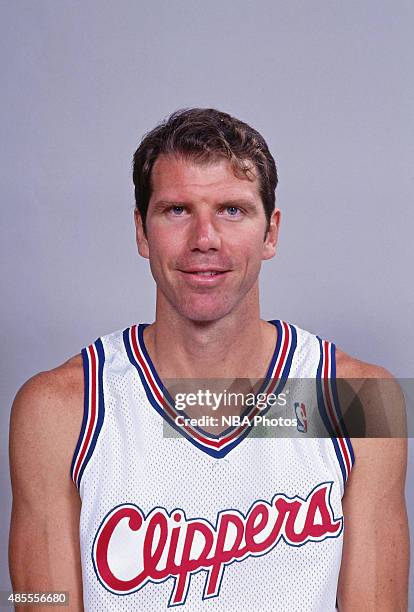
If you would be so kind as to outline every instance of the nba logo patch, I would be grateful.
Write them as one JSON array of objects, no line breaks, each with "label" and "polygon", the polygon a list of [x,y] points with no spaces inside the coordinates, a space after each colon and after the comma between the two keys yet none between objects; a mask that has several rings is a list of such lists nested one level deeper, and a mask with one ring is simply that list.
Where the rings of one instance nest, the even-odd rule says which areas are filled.
[{"label": "nba logo patch", "polygon": [[297,428],[299,432],[303,433],[307,433],[307,417],[306,408],[304,403],[295,402],[294,406],[297,423]]}]

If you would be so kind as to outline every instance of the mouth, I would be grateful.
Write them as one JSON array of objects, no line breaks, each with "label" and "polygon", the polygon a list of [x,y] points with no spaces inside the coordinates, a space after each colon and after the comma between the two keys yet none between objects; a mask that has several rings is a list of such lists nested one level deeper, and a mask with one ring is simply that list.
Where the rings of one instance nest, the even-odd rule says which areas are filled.
[{"label": "mouth", "polygon": [[211,287],[223,281],[230,271],[228,270],[179,270],[183,275],[186,280],[191,286],[198,287]]},{"label": "mouth", "polygon": [[214,276],[224,274],[228,271],[203,270],[205,271],[190,270],[192,271],[181,271],[187,274],[188,274],[200,276]]}]

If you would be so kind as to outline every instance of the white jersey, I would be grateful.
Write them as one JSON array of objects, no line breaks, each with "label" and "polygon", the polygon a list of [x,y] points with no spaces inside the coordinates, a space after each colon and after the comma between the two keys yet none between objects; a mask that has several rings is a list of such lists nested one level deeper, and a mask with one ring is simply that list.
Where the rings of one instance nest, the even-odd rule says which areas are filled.
[{"label": "white jersey", "polygon": [[[190,424],[185,427],[176,425],[178,410],[163,391],[163,386],[146,349],[143,337],[144,323],[103,337],[82,351],[85,377],[85,406],[83,422],[72,464],[72,477],[81,495],[80,538],[85,611],[156,611],[175,606],[181,611],[237,611],[241,610],[315,612],[335,610],[337,585],[341,559],[344,527],[341,498],[355,457],[340,414],[335,381],[335,345],[283,321],[276,320],[277,342],[265,381],[265,391],[282,394],[289,379],[313,379],[314,385],[305,402],[288,402],[283,406],[272,406],[268,414],[281,414],[290,419],[292,434],[280,437],[257,437],[245,420],[216,435]],[[317,418],[329,429],[344,436],[308,437]],[[172,437],[165,436],[165,424],[179,433]],[[258,413],[254,405],[248,409],[248,418]]]}]

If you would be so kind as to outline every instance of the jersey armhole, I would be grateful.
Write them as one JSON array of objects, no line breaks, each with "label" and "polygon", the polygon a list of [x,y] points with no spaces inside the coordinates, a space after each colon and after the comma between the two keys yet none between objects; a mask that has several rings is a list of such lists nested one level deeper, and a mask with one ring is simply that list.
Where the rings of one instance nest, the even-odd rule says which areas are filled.
[{"label": "jersey armhole", "polygon": [[317,373],[317,386],[318,408],[327,432],[327,436],[331,439],[342,475],[344,488],[347,480],[348,479],[355,460],[352,444],[347,432],[340,405],[337,388],[336,379],[336,346],[331,342],[322,340],[318,337],[320,348],[320,358]]},{"label": "jersey armhole", "polygon": [[83,365],[84,379],[84,406],[82,424],[77,444],[74,453],[71,466],[71,478],[79,490],[81,481],[85,469],[92,456],[95,447],[103,424],[104,414],[103,371],[105,356],[102,341],[99,339],[92,344],[81,351]]}]

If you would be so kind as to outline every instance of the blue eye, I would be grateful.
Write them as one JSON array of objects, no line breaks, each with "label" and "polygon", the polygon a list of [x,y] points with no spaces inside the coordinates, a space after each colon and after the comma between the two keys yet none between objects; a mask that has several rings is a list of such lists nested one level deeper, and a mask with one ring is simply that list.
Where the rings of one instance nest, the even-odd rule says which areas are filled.
[{"label": "blue eye", "polygon": [[241,211],[240,210],[238,207],[233,206],[229,206],[225,208],[228,212],[230,216],[237,216],[237,213]]},{"label": "blue eye", "polygon": [[174,216],[181,216],[181,214],[184,210],[184,207],[182,206],[173,206],[168,210],[173,213]]}]

